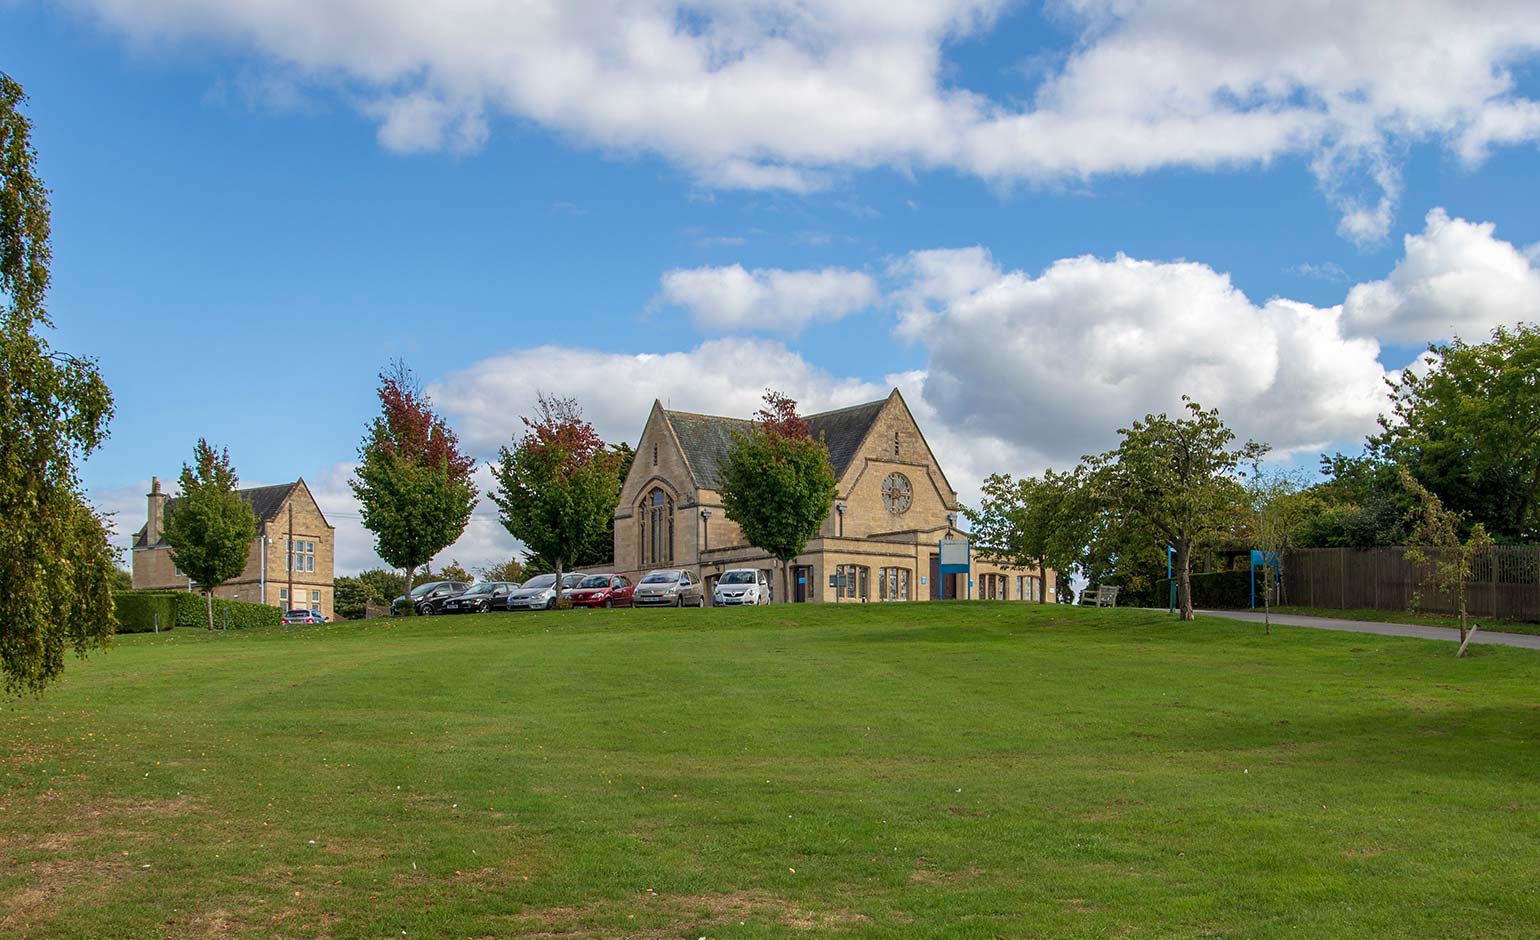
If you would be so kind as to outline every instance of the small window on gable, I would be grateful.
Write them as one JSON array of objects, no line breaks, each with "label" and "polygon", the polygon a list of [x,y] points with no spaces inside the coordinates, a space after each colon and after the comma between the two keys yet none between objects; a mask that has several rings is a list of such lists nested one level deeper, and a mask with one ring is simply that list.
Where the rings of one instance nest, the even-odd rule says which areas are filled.
[{"label": "small window on gable", "polygon": [[895,431],[893,441],[893,452],[896,457],[900,454],[900,449],[899,432]]},{"label": "small window on gable", "polygon": [[658,445],[654,444],[652,451],[652,462],[653,466],[657,466],[658,462]]}]

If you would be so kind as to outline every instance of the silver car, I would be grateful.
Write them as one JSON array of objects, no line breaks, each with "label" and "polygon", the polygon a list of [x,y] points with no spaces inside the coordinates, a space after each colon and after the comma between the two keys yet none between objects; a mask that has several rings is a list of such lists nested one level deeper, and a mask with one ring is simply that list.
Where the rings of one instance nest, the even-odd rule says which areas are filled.
[{"label": "silver car", "polygon": [[758,569],[745,568],[727,570],[716,582],[713,593],[713,604],[717,606],[748,605],[765,605],[771,603],[771,592],[764,572]]},{"label": "silver car", "polygon": [[701,581],[688,571],[679,569],[661,569],[649,572],[637,585],[632,596],[633,607],[657,606],[670,606],[677,607],[690,606],[705,607],[705,594]]},{"label": "silver car", "polygon": [[[533,609],[554,609],[558,600],[558,593],[556,587],[556,576],[552,574],[543,574],[530,579],[524,583],[522,587],[509,593],[507,601],[507,610]],[[564,591],[570,590],[585,576],[579,573],[569,573],[562,576],[562,587]]]}]

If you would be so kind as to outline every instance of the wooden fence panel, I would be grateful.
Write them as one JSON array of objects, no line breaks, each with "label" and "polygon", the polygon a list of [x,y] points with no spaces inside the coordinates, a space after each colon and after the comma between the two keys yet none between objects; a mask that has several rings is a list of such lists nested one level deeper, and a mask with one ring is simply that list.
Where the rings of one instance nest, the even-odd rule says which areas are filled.
[{"label": "wooden fence panel", "polygon": [[[1287,553],[1284,564],[1282,603],[1333,609],[1419,610],[1450,614],[1458,612],[1456,592],[1440,590],[1431,584],[1431,565],[1416,565],[1405,558],[1406,547],[1301,549]],[[1466,609],[1473,616],[1497,619],[1540,621],[1540,546],[1497,546],[1473,559],[1471,577],[1466,586]],[[1436,558],[1439,550],[1427,550]]]}]

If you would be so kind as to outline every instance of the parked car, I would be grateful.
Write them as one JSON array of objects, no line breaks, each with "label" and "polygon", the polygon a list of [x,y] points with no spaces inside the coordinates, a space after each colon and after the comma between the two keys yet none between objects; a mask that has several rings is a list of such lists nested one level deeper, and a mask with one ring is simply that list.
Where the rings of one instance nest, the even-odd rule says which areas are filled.
[{"label": "parked car", "polygon": [[718,606],[745,605],[763,605],[771,603],[771,591],[764,572],[758,569],[743,568],[727,570],[718,578],[713,591],[713,604]]},{"label": "parked car", "polygon": [[298,609],[292,609],[285,612],[281,619],[281,623],[285,625],[300,623],[309,624],[326,623],[328,619],[317,611]]},{"label": "parked car", "polygon": [[412,588],[409,599],[406,595],[396,598],[392,603],[391,611],[393,616],[403,614],[408,603],[414,607],[419,615],[431,615],[441,612],[443,602],[449,598],[463,593],[470,586],[465,582],[437,581],[418,585]]},{"label": "parked car", "polygon": [[443,600],[442,612],[446,614],[467,613],[482,613],[495,609],[505,609],[507,596],[511,591],[521,586],[515,582],[484,582],[473,585],[463,593]]},{"label": "parked car", "polygon": [[704,607],[705,597],[702,583],[688,571],[677,569],[661,569],[649,572],[637,585],[632,595],[632,603],[634,607],[651,606],[672,606],[676,607],[691,606]]},{"label": "parked car", "polygon": [[568,594],[573,605],[593,608],[628,607],[632,605],[632,596],[635,586],[624,576],[606,573],[584,576]]},{"label": "parked car", "polygon": [[[521,588],[511,591],[508,595],[506,606],[508,610],[531,609],[553,609],[556,605],[558,597],[555,574],[543,574],[530,579],[523,584]],[[561,588],[564,595],[578,584],[585,576],[579,573],[563,574]]]}]

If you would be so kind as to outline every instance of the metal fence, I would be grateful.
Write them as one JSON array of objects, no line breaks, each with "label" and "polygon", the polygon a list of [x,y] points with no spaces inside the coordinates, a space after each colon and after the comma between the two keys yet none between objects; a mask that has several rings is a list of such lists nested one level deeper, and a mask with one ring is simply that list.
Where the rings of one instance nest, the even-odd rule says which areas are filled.
[{"label": "metal fence", "polygon": [[[1284,558],[1282,604],[1337,609],[1370,609],[1401,611],[1415,609],[1437,613],[1457,614],[1458,602],[1454,591],[1440,591],[1433,583],[1432,564],[1417,565],[1406,559],[1404,546],[1366,549],[1346,548],[1306,549],[1290,551]],[[1479,554],[1473,561],[1471,579],[1465,584],[1466,606],[1470,615],[1495,619],[1540,621],[1540,546],[1498,546]],[[1430,558],[1437,558],[1439,550],[1427,549]]]}]

